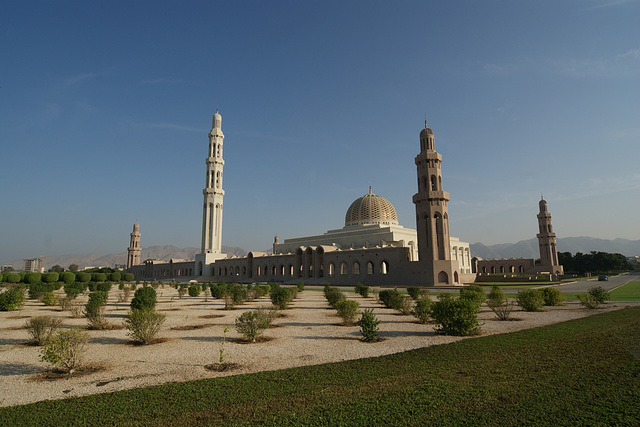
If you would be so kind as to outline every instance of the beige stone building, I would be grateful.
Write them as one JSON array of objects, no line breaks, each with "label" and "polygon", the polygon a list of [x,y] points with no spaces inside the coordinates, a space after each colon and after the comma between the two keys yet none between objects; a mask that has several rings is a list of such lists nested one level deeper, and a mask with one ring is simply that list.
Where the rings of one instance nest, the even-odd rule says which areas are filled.
[{"label": "beige stone building", "polygon": [[223,204],[222,174],[224,163],[222,155],[223,136],[221,115],[216,111],[209,136],[209,151],[206,160],[206,183],[204,193],[201,252],[194,261],[173,260],[167,261],[149,261],[131,268],[137,278],[166,278],[192,275],[201,281],[254,282],[316,283],[321,284],[352,285],[358,283],[373,285],[419,285],[423,286],[466,283],[474,281],[469,244],[449,235],[448,193],[444,191],[441,167],[442,157],[435,149],[434,132],[425,125],[419,136],[419,153],[415,159],[417,169],[418,191],[413,197],[416,210],[417,230],[401,227],[394,206],[384,197],[374,194],[370,187],[368,193],[357,199],[347,208],[344,228],[330,230],[321,235],[287,238],[281,243],[276,235],[272,254],[252,251],[245,257],[228,257],[221,253],[222,210]]}]

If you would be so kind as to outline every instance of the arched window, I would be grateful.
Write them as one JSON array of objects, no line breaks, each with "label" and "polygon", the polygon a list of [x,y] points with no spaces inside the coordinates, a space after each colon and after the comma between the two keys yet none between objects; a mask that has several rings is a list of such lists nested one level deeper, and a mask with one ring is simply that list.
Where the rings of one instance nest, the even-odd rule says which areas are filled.
[{"label": "arched window", "polygon": [[373,262],[369,261],[367,264],[367,274],[370,275],[374,274],[374,266]]},{"label": "arched window", "polygon": [[329,268],[329,277],[334,277],[335,273],[335,267],[333,263],[329,263],[328,270]]},{"label": "arched window", "polygon": [[246,276],[246,266],[243,266],[242,269],[242,273],[243,277]]},{"label": "arched window", "polygon": [[361,274],[360,273],[360,265],[357,261],[353,263],[352,268],[352,274],[357,275]]},{"label": "arched window", "polygon": [[289,276],[293,276],[294,274],[294,267],[291,263],[289,266]]},{"label": "arched window", "polygon": [[457,270],[455,273],[454,271],[454,283],[459,283],[459,278]]},{"label": "arched window", "polygon": [[431,190],[433,191],[437,191],[437,182],[436,177],[437,176],[433,175],[431,177]]},{"label": "arched window", "polygon": [[505,273],[505,269],[504,266],[500,266],[500,273]]},{"label": "arched window", "polygon": [[384,275],[388,274],[389,269],[389,265],[387,261],[382,261],[380,271],[382,272],[380,273]]},{"label": "arched window", "polygon": [[495,266],[492,266],[491,269],[491,274],[495,274],[496,273],[496,269]]},{"label": "arched window", "polygon": [[276,267],[274,264],[271,268],[271,275],[274,276],[276,275]]},{"label": "arched window", "polygon": [[524,268],[523,266],[519,266],[519,270],[518,268],[519,273],[524,273]]},{"label": "arched window", "polygon": [[346,263],[345,262],[341,262],[340,265],[340,274],[343,275],[347,275],[348,273],[348,267]]}]

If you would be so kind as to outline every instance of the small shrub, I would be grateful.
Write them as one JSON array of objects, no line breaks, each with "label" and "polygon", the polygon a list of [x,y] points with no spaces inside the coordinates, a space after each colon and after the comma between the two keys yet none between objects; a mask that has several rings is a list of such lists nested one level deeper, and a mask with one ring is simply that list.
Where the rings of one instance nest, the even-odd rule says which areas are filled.
[{"label": "small shrub", "polygon": [[73,304],[74,298],[69,296],[66,296],[59,299],[59,304],[61,311],[65,311],[70,309],[72,304]]},{"label": "small shrub", "polygon": [[79,283],[76,283],[72,284],[64,285],[64,291],[66,295],[75,298],[85,290],[84,285],[83,285]]},{"label": "small shrub", "polygon": [[121,280],[122,276],[123,275],[119,272],[118,271],[110,273],[109,278],[109,280],[113,282],[117,282]]},{"label": "small shrub", "polygon": [[11,272],[7,272],[9,273],[4,273],[4,279],[3,277],[4,282],[9,283],[19,283],[20,281],[20,274]]},{"label": "small shrub", "polygon": [[362,296],[362,297],[367,298],[369,295],[369,286],[358,283],[355,286],[355,292]]},{"label": "small shrub", "polygon": [[96,290],[102,292],[104,292],[106,295],[111,290],[112,286],[112,284],[111,283],[103,282],[101,283],[97,283],[96,286]]},{"label": "small shrub", "polygon": [[544,304],[544,299],[541,291],[537,289],[525,289],[520,291],[519,291],[516,297],[517,302],[523,310],[531,312],[540,311]]},{"label": "small shrub", "polygon": [[281,310],[283,310],[287,308],[292,299],[292,291],[288,288],[277,288],[271,291],[270,297],[273,305],[277,307]]},{"label": "small shrub", "polygon": [[[129,332],[126,334],[132,338],[132,339],[145,345],[152,343],[159,331],[166,318],[165,314],[158,313],[152,308],[146,308],[140,309],[132,308],[125,320],[125,327]],[[146,288],[150,290],[154,288]]]},{"label": "small shrub", "polygon": [[223,282],[218,284],[211,286],[211,293],[212,297],[218,299],[223,298],[226,293],[227,295],[228,289],[227,285]]},{"label": "small shrub", "polygon": [[124,273],[123,277],[124,281],[128,282],[132,282],[135,278],[135,277],[133,273]]},{"label": "small shrub", "polygon": [[405,296],[401,295],[398,297],[394,297],[392,301],[393,308],[398,311],[405,315],[411,315],[413,308],[413,299],[409,296]]},{"label": "small shrub", "polygon": [[408,286],[407,289],[408,294],[410,295],[412,299],[416,301],[429,295],[429,290],[421,287]]},{"label": "small shrub", "polygon": [[182,299],[184,295],[186,295],[188,291],[188,287],[187,284],[179,284],[178,286],[177,284],[177,289],[179,298]]},{"label": "small shrub", "polygon": [[300,281],[296,285],[299,292],[303,292],[305,287],[304,282]]},{"label": "small shrub", "polygon": [[477,317],[478,306],[475,302],[469,299],[455,299],[449,296],[441,299],[433,304],[432,312],[432,316],[437,325],[435,331],[446,335],[461,336],[465,336],[478,334],[481,330]]},{"label": "small shrub", "polygon": [[106,293],[97,291],[89,294],[89,299],[85,306],[83,315],[87,318],[89,329],[106,329],[109,325],[104,316],[105,307],[107,300]]},{"label": "small shrub", "polygon": [[51,336],[61,324],[61,319],[53,318],[49,316],[37,316],[26,320],[26,327],[33,340],[36,345],[45,345]]},{"label": "small shrub", "polygon": [[89,337],[86,332],[76,328],[59,332],[49,338],[43,348],[41,355],[42,360],[60,368],[71,374],[80,364],[81,360],[81,354]]},{"label": "small shrub", "polygon": [[487,304],[499,320],[504,321],[509,320],[510,317],[516,305],[512,301],[495,297],[495,298],[487,298]]},{"label": "small shrub", "polygon": [[360,318],[357,323],[358,326],[360,326],[360,331],[362,335],[365,342],[375,342],[378,338],[378,332],[379,328],[380,320],[378,320],[373,312],[373,309],[365,309],[362,313]]},{"label": "small shrub", "polygon": [[225,310],[232,310],[234,306],[233,297],[233,295],[229,292],[227,292],[223,297],[225,305]]},{"label": "small shrub", "polygon": [[266,315],[261,310],[254,310],[242,313],[235,321],[236,329],[238,332],[252,342],[255,342],[257,337],[260,336],[269,325]]},{"label": "small shrub", "polygon": [[64,272],[60,274],[60,279],[65,285],[69,285],[75,282],[76,278],[76,275],[72,272]]},{"label": "small shrub", "polygon": [[432,311],[432,301],[428,298],[424,297],[418,299],[413,309],[410,314],[417,318],[420,323],[427,323],[431,317]]},{"label": "small shrub", "polygon": [[47,306],[57,306],[59,303],[59,297],[55,293],[51,291],[52,292],[45,292],[42,296],[42,302]]},{"label": "small shrub", "polygon": [[588,292],[589,295],[596,301],[600,304],[603,304],[610,300],[610,293],[608,292],[603,288],[599,286],[597,287],[591,288]]},{"label": "small shrub", "polygon": [[497,285],[493,285],[490,292],[489,293],[487,299],[487,303],[492,300],[492,304],[502,305],[505,301],[506,297],[504,293]]},{"label": "small shrub", "polygon": [[5,291],[0,293],[0,311],[12,311],[22,307],[24,305],[25,297],[25,292],[24,287],[20,286],[18,287],[10,288]]},{"label": "small shrub", "polygon": [[267,321],[269,327],[278,316],[279,312],[278,308],[272,305],[272,306],[259,307],[257,310],[263,313]]},{"label": "small shrub", "polygon": [[50,292],[54,290],[53,284],[39,282],[37,283],[33,283],[28,285],[28,289],[29,299],[40,299],[43,294],[47,292]]},{"label": "small shrub", "polygon": [[194,285],[190,285],[188,289],[189,296],[193,297],[197,297],[200,295],[201,291],[201,286],[197,284],[192,284]]},{"label": "small shrub", "polygon": [[41,279],[43,283],[54,283],[58,281],[59,279],[59,273],[55,272],[50,272],[42,274]]},{"label": "small shrub", "polygon": [[41,283],[42,273],[32,272],[26,272],[22,280],[25,283],[29,285],[32,285]]},{"label": "small shrub", "polygon": [[475,303],[479,308],[486,299],[486,295],[484,291],[480,286],[474,285],[468,285],[460,289],[460,299],[466,299],[471,301]]},{"label": "small shrub", "polygon": [[595,309],[599,307],[600,303],[594,296],[589,293],[582,293],[577,295],[577,297],[583,306],[584,306],[589,309]]},{"label": "small shrub", "polygon": [[394,301],[396,306],[400,306],[399,302],[401,297],[403,298],[398,289],[394,288],[395,289],[386,289],[379,292],[379,300],[385,307],[390,308],[394,308]]},{"label": "small shrub", "polygon": [[106,273],[91,273],[91,281],[94,282],[104,282],[107,280],[107,276]]},{"label": "small shrub", "polygon": [[76,272],[76,282],[80,282],[85,283],[90,281],[91,279],[91,274],[86,272]]},{"label": "small shrub", "polygon": [[143,287],[136,290],[133,298],[130,304],[130,308],[133,310],[148,309],[155,309],[156,303],[156,291],[151,287]]},{"label": "small shrub", "polygon": [[359,303],[355,301],[346,299],[340,301],[336,303],[336,309],[339,315],[342,319],[345,325],[349,326],[353,325],[359,312]]},{"label": "small shrub", "polygon": [[557,306],[561,305],[567,299],[562,292],[556,288],[550,287],[546,287],[542,289],[542,293],[545,306]]},{"label": "small shrub", "polygon": [[231,293],[233,300],[233,305],[238,305],[243,303],[247,300],[248,296],[248,292],[247,288],[237,283],[233,283],[229,288],[229,292]]},{"label": "small shrub", "polygon": [[326,298],[329,304],[332,308],[336,308],[337,303],[342,300],[346,299],[346,298],[340,289],[333,287],[326,287],[324,291],[325,298]]}]

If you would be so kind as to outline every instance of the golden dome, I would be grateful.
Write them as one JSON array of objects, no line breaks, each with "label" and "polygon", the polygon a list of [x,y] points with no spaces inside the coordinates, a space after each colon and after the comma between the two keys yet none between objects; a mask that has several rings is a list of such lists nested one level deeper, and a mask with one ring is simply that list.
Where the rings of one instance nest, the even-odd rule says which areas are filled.
[{"label": "golden dome", "polygon": [[384,225],[398,225],[398,220],[397,213],[393,205],[386,199],[380,196],[373,194],[370,189],[369,193],[359,198],[353,202],[346,213],[345,222],[345,226],[351,226],[377,224]]}]

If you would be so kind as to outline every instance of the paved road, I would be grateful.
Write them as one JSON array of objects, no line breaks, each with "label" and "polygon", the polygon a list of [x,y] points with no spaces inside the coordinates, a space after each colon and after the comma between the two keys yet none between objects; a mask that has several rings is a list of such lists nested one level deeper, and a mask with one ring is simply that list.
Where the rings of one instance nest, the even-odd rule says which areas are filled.
[{"label": "paved road", "polygon": [[608,291],[633,281],[640,281],[640,275],[636,274],[621,274],[623,275],[610,276],[608,281],[598,281],[597,277],[586,281],[579,281],[567,284],[553,286],[564,292],[585,292],[594,287],[599,286],[603,287],[604,289]]}]

